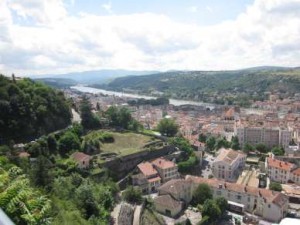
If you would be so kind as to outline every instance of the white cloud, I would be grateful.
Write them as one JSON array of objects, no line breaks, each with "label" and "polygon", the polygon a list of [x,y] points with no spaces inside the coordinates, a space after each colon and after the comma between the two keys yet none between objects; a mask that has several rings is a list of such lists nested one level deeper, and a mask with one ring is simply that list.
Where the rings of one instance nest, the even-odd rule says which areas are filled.
[{"label": "white cloud", "polygon": [[109,3],[102,4],[102,8],[106,10],[107,12],[111,14],[112,12],[113,14],[112,7],[112,3],[111,2],[107,2]]},{"label": "white cloud", "polygon": [[[195,69],[232,69],[263,65],[299,66],[300,50],[300,20],[298,12],[300,11],[300,0],[257,0],[234,20],[204,27],[196,25],[177,22],[164,15],[151,13],[146,13],[126,15],[112,15],[101,16],[82,13],[78,16],[69,16],[62,1],[56,0],[39,1],[35,0],[27,1],[5,0],[0,2],[0,68],[2,72],[9,74],[13,72],[22,74],[59,73],[108,68],[116,68],[142,70]],[[12,17],[13,10],[21,19],[33,21],[31,26],[18,24]]]}]

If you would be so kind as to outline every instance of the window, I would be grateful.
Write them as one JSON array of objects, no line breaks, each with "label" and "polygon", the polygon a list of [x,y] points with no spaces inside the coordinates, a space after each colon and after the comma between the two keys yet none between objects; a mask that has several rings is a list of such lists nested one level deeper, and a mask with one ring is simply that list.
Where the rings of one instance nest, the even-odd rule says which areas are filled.
[{"label": "window", "polygon": [[237,200],[241,200],[241,196],[239,195],[236,196]]},{"label": "window", "polygon": [[271,208],[271,206],[272,205],[268,204],[268,208]]}]

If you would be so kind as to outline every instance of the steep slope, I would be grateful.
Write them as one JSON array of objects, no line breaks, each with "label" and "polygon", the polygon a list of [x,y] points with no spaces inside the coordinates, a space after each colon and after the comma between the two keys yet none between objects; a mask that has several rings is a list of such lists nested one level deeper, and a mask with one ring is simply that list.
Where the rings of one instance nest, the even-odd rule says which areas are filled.
[{"label": "steep slope", "polygon": [[141,93],[149,94],[154,91],[164,92],[166,96],[198,100],[205,101],[210,101],[212,97],[217,98],[223,95],[227,95],[225,97],[242,95],[251,98],[254,96],[263,97],[265,92],[277,92],[290,96],[300,91],[300,68],[265,67],[253,68],[243,70],[231,71],[182,71],[161,73],[145,76],[133,76],[118,78],[108,84],[106,88],[113,90],[121,91],[125,89],[130,89],[135,90]]},{"label": "steep slope", "polygon": [[70,108],[62,92],[57,91],[43,84],[35,82],[29,79],[16,80],[7,78],[0,74],[0,143],[8,143],[12,140],[17,141],[15,142],[26,140],[32,140],[38,136],[42,135],[55,130],[63,128],[70,124],[71,118]]}]

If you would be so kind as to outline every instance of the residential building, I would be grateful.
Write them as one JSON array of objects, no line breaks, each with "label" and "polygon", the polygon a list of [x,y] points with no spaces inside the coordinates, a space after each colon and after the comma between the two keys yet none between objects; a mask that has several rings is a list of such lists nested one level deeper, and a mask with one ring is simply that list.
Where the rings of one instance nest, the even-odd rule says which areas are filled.
[{"label": "residential building", "polygon": [[266,166],[268,175],[271,181],[273,181],[278,182],[283,184],[290,183],[295,183],[300,185],[300,168],[295,164],[288,162],[280,160],[271,157],[267,157],[269,158],[266,158]]},{"label": "residential building", "polygon": [[140,187],[143,193],[148,193],[155,192],[157,189],[161,184],[161,179],[157,171],[151,163],[147,162],[143,162],[143,163],[138,164],[137,169],[138,167],[139,173],[137,174],[132,176],[133,185],[136,185]]},{"label": "residential building", "polygon": [[177,164],[169,160],[163,159],[165,158],[160,157],[151,162],[154,167],[158,172],[161,178],[163,183],[164,183],[172,179],[175,179],[179,177],[178,169]]},{"label": "residential building", "polygon": [[91,156],[88,155],[84,153],[80,152],[76,152],[71,155],[71,156],[77,163],[78,168],[83,169],[89,168],[90,164]]},{"label": "residential building", "polygon": [[285,148],[286,148],[290,145],[289,144],[292,139],[292,132],[289,131],[284,129],[278,128],[253,127],[246,127],[240,126],[242,127],[237,127],[235,130],[235,135],[237,136],[239,140],[240,146],[243,146],[247,143],[255,146],[256,145],[260,143],[264,144],[269,148],[271,148],[275,146],[281,146]]},{"label": "residential building", "polygon": [[177,164],[169,160],[162,158],[158,158],[150,162],[145,162],[138,164],[137,169],[138,169],[138,173],[132,176],[132,182],[134,186],[139,186],[141,189],[143,193],[151,193],[157,191],[158,188],[161,184],[166,182],[172,179],[175,179],[179,177],[178,169]]},{"label": "residential building", "polygon": [[[172,215],[172,212],[176,213],[175,209],[169,208],[161,201],[156,199],[162,198],[161,196],[169,195],[168,199],[172,199],[179,202],[170,204],[173,208],[179,209],[179,205],[183,202],[182,209],[190,203],[192,194],[198,186],[199,184],[204,183],[208,184],[212,188],[214,198],[219,197],[223,197],[228,200],[231,204],[235,204],[243,207],[244,210],[259,216],[266,220],[274,222],[279,222],[286,215],[288,208],[288,198],[284,195],[282,193],[260,188],[253,187],[232,183],[230,183],[215,179],[208,179],[189,175],[182,179],[172,180],[162,185],[159,189],[159,196],[153,200],[157,210],[162,213]],[[174,206],[178,206],[178,208]]]},{"label": "residential building", "polygon": [[183,208],[184,202],[180,201],[178,201],[171,196],[169,195],[163,195],[156,197],[154,200],[154,205],[157,212],[158,210],[158,212],[166,215],[171,217],[175,217],[181,212]]},{"label": "residential building", "polygon": [[212,172],[215,178],[224,180],[226,181],[235,182],[245,166],[246,156],[244,153],[230,149],[221,148],[219,154],[212,164]]}]

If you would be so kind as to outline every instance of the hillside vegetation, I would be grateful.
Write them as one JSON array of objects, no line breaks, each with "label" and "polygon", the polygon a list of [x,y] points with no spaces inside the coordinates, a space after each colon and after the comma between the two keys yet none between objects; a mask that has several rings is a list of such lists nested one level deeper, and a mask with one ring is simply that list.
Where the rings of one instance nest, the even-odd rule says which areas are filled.
[{"label": "hillside vegetation", "polygon": [[70,108],[62,92],[57,91],[43,84],[35,82],[29,79],[16,80],[7,78],[0,74],[0,143],[8,143],[12,140],[16,142],[27,140],[32,140],[37,137],[56,130],[64,128],[70,124],[71,120],[71,115]]},{"label": "hillside vegetation", "polygon": [[218,103],[222,104],[226,102],[230,104],[237,103],[248,100],[263,100],[266,96],[265,92],[276,92],[285,96],[282,97],[290,96],[300,91],[300,68],[264,67],[258,68],[232,71],[180,71],[160,73],[146,76],[131,76],[118,78],[108,84],[105,88],[117,91],[127,90],[129,89],[138,91],[139,93],[150,94],[156,91],[162,92],[168,97]]}]

